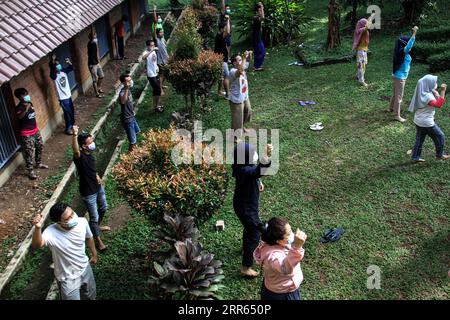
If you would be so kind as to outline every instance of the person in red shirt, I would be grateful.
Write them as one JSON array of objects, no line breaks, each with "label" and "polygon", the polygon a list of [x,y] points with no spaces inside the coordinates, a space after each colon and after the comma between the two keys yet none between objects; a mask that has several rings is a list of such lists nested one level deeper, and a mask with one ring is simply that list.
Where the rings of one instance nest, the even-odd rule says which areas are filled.
[{"label": "person in red shirt", "polygon": [[125,15],[123,15],[121,19],[114,26],[114,36],[116,40],[117,54],[117,59],[123,60],[125,59],[124,48],[124,40],[126,33],[125,26],[125,22],[127,22],[129,18]]},{"label": "person in red shirt", "polygon": [[19,124],[22,150],[30,180],[34,180],[38,177],[33,170],[33,154],[35,158],[35,167],[39,169],[48,169],[48,165],[42,164],[42,160],[43,140],[39,128],[37,127],[36,116],[34,108],[27,90],[24,88],[19,88],[14,91],[15,98],[19,99],[19,103],[16,107],[15,111]]}]

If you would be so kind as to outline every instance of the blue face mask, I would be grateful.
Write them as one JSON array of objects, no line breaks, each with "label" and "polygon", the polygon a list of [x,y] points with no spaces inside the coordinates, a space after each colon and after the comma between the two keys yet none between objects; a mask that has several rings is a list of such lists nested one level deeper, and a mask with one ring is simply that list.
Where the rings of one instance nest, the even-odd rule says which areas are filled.
[{"label": "blue face mask", "polygon": [[23,101],[28,103],[31,102],[31,97],[28,95],[27,95],[23,97]]},{"label": "blue face mask", "polygon": [[288,240],[288,244],[291,245],[292,245],[295,239],[295,237],[294,233],[291,233]]},{"label": "blue face mask", "polygon": [[225,12],[227,13],[225,14],[230,14],[231,12],[230,8],[229,10],[228,8]]},{"label": "blue face mask", "polygon": [[56,69],[59,73],[62,69],[62,68],[61,64],[57,64],[59,65],[56,65]]},{"label": "blue face mask", "polygon": [[95,151],[96,147],[95,142],[93,142],[87,146],[87,149],[92,152],[93,151]]},{"label": "blue face mask", "polygon": [[61,226],[65,229],[71,229],[75,227],[78,223],[78,222],[74,216],[73,218],[68,221],[69,222],[64,223],[60,223]]}]

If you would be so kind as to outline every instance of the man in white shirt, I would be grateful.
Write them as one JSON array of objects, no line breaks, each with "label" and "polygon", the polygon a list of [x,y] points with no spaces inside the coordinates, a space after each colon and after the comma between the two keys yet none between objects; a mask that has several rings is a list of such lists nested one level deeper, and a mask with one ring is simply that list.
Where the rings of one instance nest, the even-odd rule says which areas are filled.
[{"label": "man in white shirt", "polygon": [[[34,231],[32,241],[32,247],[36,249],[46,246],[51,250],[54,264],[54,273],[59,285],[62,300],[81,300],[79,299],[95,300],[96,296],[96,285],[92,269],[90,265],[97,263],[97,254],[92,234],[90,228],[86,219],[78,216],[70,207],[63,203],[56,203],[50,210],[50,218],[54,223],[50,225],[42,232],[44,220],[40,214],[36,216],[33,222],[34,226]],[[91,259],[89,259],[85,252],[85,246],[86,242],[91,253]]]},{"label": "man in white shirt", "polygon": [[239,137],[243,131],[245,132],[244,124],[250,121],[252,112],[248,92],[248,82],[246,74],[246,69],[248,69],[249,63],[248,61],[251,57],[251,51],[246,51],[243,58],[239,55],[236,54],[231,57],[231,61],[233,66],[229,73],[229,85],[230,83],[229,99],[232,121],[232,128],[236,131],[235,136]]},{"label": "man in white shirt", "polygon": [[64,114],[65,126],[65,133],[69,135],[74,134],[72,129],[75,122],[74,106],[71,98],[72,94],[68,76],[67,74],[74,70],[71,62],[68,58],[65,60],[69,67],[63,68],[58,59],[54,60],[56,71],[54,79],[59,101]]},{"label": "man in white shirt", "polygon": [[157,62],[157,56],[156,52],[158,49],[155,45],[155,41],[151,40],[146,41],[147,48],[147,52],[144,54],[143,59],[146,59],[147,69],[147,75],[149,82],[152,87],[153,91],[153,105],[155,112],[163,112],[163,107],[159,105],[160,101],[161,91],[162,93],[160,82],[158,79],[158,74],[159,70]]}]

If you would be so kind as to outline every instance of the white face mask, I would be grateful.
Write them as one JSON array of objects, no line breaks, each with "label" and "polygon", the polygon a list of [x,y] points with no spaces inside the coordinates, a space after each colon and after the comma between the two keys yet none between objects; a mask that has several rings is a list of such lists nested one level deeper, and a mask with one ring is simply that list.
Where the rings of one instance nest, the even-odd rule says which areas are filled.
[{"label": "white face mask", "polygon": [[291,245],[292,245],[293,241],[294,243],[295,237],[294,233],[291,233],[288,240],[288,244]]},{"label": "white face mask", "polygon": [[134,86],[134,83],[132,79],[130,82],[130,88]]},{"label": "white face mask", "polygon": [[259,158],[258,153],[255,151],[253,158],[253,163],[256,164],[258,162]]}]

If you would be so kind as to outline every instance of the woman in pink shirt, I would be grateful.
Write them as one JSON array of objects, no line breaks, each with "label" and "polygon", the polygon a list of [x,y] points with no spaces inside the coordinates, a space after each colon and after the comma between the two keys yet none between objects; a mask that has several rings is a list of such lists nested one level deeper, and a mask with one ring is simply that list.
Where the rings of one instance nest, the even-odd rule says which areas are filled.
[{"label": "woman in pink shirt", "polygon": [[286,219],[276,217],[269,220],[262,228],[262,241],[254,252],[254,260],[263,267],[264,279],[262,284],[261,295],[261,300],[300,300],[300,285],[303,280],[303,274],[301,268],[300,263],[304,256],[304,252],[303,245],[307,237],[305,233],[297,229],[295,235],[292,231],[291,227]]}]

